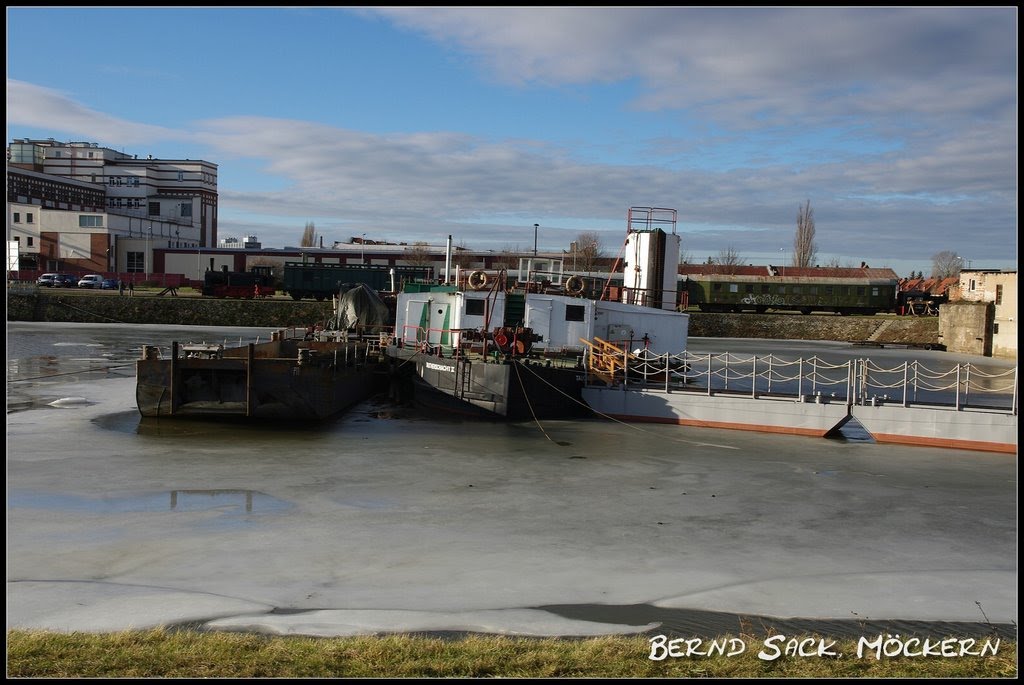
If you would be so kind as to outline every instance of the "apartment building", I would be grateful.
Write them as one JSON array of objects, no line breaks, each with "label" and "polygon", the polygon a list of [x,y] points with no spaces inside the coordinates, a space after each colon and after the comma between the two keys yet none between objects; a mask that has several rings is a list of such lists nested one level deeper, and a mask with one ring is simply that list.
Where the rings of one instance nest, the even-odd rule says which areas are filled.
[{"label": "apartment building", "polygon": [[201,160],[140,158],[92,143],[18,139],[11,142],[7,150],[8,202],[7,231],[9,244],[16,243],[21,269],[74,270],[138,273],[153,272],[153,249],[184,247],[198,248],[217,244],[217,165]]}]

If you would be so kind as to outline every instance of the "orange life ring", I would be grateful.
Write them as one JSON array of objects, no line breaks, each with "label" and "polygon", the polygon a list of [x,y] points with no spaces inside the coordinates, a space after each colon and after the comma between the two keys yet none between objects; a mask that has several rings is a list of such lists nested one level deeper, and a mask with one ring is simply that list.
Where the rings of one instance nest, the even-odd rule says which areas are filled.
[{"label": "orange life ring", "polygon": [[494,341],[500,348],[504,348],[508,345],[508,340],[506,336],[502,333],[497,333],[494,337]]},{"label": "orange life ring", "polygon": [[470,274],[468,281],[470,288],[474,290],[479,290],[487,286],[488,282],[488,277],[486,273],[482,271],[475,271]]},{"label": "orange life ring", "polygon": [[574,275],[568,278],[565,283],[565,291],[572,295],[577,295],[583,292],[584,286],[584,282],[582,278]]}]

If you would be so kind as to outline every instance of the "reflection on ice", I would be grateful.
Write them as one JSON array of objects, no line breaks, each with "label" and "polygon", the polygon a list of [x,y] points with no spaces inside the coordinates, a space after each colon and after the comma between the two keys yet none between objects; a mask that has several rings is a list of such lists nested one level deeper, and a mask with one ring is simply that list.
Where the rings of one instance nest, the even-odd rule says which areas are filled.
[{"label": "reflection on ice", "polygon": [[129,494],[98,498],[66,493],[52,493],[15,490],[9,493],[8,500],[9,507],[97,513],[153,512],[170,511],[177,512],[218,511],[223,514],[268,514],[285,512],[292,508],[291,504],[260,492],[236,489],[184,489],[164,492]]}]

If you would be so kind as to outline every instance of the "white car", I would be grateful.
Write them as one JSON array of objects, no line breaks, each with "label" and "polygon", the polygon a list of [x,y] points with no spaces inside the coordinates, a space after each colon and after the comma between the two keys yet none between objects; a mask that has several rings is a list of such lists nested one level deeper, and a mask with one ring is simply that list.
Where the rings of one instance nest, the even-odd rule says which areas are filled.
[{"label": "white car", "polygon": [[76,285],[80,288],[100,288],[104,279],[101,275],[92,274],[83,276]]}]

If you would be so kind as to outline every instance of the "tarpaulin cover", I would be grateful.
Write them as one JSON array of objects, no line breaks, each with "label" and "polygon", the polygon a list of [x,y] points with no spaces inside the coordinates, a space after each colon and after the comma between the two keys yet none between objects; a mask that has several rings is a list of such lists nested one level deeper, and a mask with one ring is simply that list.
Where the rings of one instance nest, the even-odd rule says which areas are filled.
[{"label": "tarpaulin cover", "polygon": [[358,326],[384,326],[391,325],[390,312],[375,290],[363,284],[359,284],[340,295],[335,320],[336,330],[350,330]]}]

